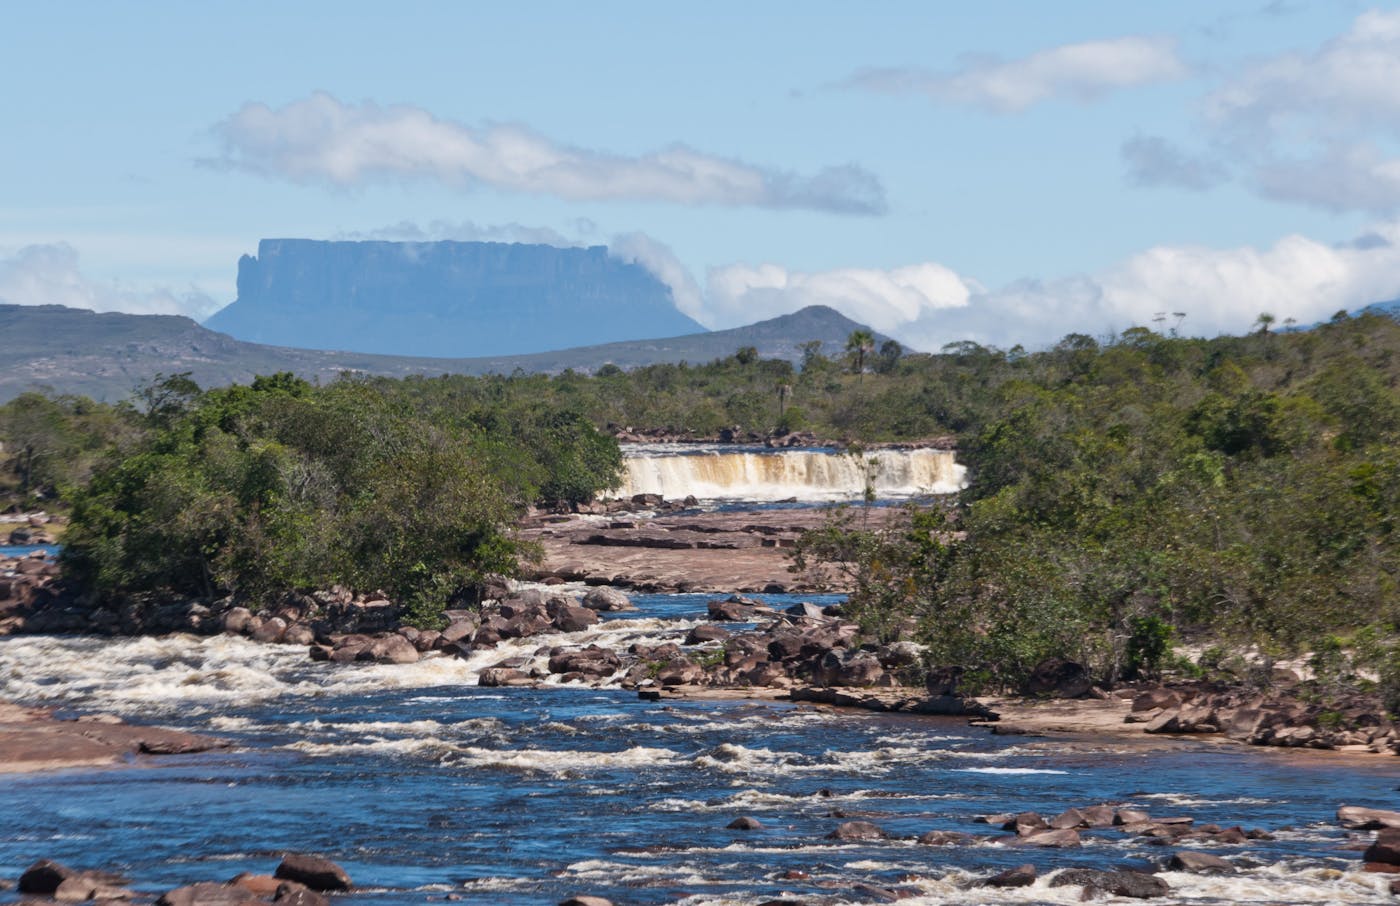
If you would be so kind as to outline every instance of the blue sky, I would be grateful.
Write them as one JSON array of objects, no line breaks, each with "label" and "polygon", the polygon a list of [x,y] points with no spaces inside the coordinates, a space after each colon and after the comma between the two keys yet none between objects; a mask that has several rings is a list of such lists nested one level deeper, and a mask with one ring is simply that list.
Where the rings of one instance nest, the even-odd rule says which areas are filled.
[{"label": "blue sky", "polygon": [[822,301],[925,350],[959,339],[1040,346],[1072,330],[1100,334],[1181,311],[1186,332],[1244,331],[1261,311],[1305,322],[1400,294],[1400,5],[1252,0],[1248,2],[560,4],[363,3],[123,4],[87,3],[8,4],[0,46],[13,80],[0,98],[0,300],[205,316],[233,299],[237,259],[264,237],[486,239],[602,244],[653,269],[673,286],[680,307],[711,327],[731,326]]}]

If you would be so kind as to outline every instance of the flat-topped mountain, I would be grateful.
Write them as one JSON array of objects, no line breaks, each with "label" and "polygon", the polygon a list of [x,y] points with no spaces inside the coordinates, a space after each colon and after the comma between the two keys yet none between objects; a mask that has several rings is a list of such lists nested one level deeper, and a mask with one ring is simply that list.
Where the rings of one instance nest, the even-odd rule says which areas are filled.
[{"label": "flat-topped mountain", "polygon": [[615,343],[526,355],[467,358],[427,358],[287,348],[243,342],[179,316],[102,313],[59,306],[27,306],[0,304],[0,337],[4,337],[4,354],[0,362],[0,402],[39,386],[113,402],[122,399],[158,373],[188,372],[204,388],[249,381],[256,375],[289,370],[309,379],[329,380],[346,371],[388,376],[507,373],[516,371],[556,373],[568,368],[588,372],[610,363],[625,368],[657,363],[704,362],[734,354],[740,347],[753,346],[762,357],[801,360],[801,345],[818,340],[828,355],[840,354],[850,333],[863,327],[828,307],[816,306],[744,327],[670,338]]},{"label": "flat-topped mountain", "polygon": [[566,248],[544,245],[446,241],[430,242],[324,241],[301,239],[264,239],[259,244],[257,257],[244,256],[239,263],[236,300],[207,320],[207,327],[249,342],[314,349],[453,358],[526,354],[614,341],[697,333],[705,328],[676,309],[670,288],[641,266],[613,258],[604,247]]}]

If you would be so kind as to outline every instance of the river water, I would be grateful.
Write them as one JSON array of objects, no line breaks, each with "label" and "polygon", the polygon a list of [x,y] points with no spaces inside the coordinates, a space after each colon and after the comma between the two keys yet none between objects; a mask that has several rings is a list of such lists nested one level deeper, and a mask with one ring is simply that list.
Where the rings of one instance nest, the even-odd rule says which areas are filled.
[{"label": "river water", "polygon": [[[300,648],[259,645],[233,637],[112,640],[26,637],[0,640],[0,697],[222,734],[238,743],[233,751],[135,762],[115,769],[0,776],[0,877],[13,878],[38,857],[122,871],[142,890],[272,870],[282,849],[322,852],[343,864],[361,888],[356,903],[421,903],[450,896],[471,904],[549,904],[576,893],[602,894],[620,904],[756,904],[783,894],[814,903],[874,902],[857,884],[906,888],[919,894],[905,903],[1071,903],[1080,900],[1076,886],[991,891],[970,885],[995,871],[1031,861],[1046,873],[1066,867],[1149,866],[1172,852],[1113,831],[1093,832],[1078,850],[1035,850],[987,842],[998,833],[971,820],[978,815],[1032,809],[1051,815],[1071,806],[1113,802],[1208,822],[1271,830],[1276,840],[1209,849],[1235,861],[1241,872],[1225,878],[1166,872],[1176,903],[1378,903],[1391,901],[1384,876],[1361,873],[1356,841],[1332,822],[1339,803],[1395,808],[1400,771],[1393,759],[1310,755],[1183,741],[1142,745],[995,736],[957,719],[848,713],[783,703],[643,701],[621,689],[551,686],[536,690],[476,687],[477,672],[497,659],[563,640],[546,636],[464,661],[439,657],[406,666],[314,664]],[[676,595],[639,598],[642,607],[567,640],[623,648],[635,641],[677,637],[703,617],[705,597]],[[874,821],[900,840],[839,844],[823,836],[849,818]],[[929,848],[908,839],[931,829],[982,834],[976,845]],[[728,831],[725,824],[744,814],[761,820],[761,831]]]}]

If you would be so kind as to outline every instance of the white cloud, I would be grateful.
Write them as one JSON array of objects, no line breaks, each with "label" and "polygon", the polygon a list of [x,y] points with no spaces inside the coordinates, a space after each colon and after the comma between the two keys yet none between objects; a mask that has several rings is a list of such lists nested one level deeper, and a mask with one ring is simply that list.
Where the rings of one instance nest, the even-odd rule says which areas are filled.
[{"label": "white cloud", "polygon": [[992,58],[969,58],[960,69],[945,73],[909,67],[861,70],[846,81],[845,85],[883,93],[920,93],[937,102],[983,107],[1000,112],[1017,112],[1053,98],[1066,97],[1081,101],[1093,100],[1113,90],[1180,78],[1189,71],[1177,55],[1174,42],[1166,38],[1128,36],[1119,38],[1061,45],[1010,62]]},{"label": "white cloud", "polygon": [[218,309],[220,304],[201,291],[192,287],[182,293],[163,287],[140,289],[116,283],[90,280],[80,272],[78,251],[64,243],[25,245],[8,258],[0,258],[0,302],[22,305],[58,305],[100,311],[117,311],[138,314],[178,314],[201,320]]},{"label": "white cloud", "polygon": [[713,323],[707,319],[709,315],[704,296],[690,272],[680,261],[668,246],[643,233],[637,232],[614,237],[609,244],[610,255],[625,262],[639,264],[671,288],[673,300],[678,310],[707,327],[713,328]]},{"label": "white cloud", "polygon": [[1374,225],[1353,242],[1331,245],[1298,235],[1286,236],[1267,248],[1214,249],[1195,246],[1159,246],[1143,251],[1104,271],[1049,280],[1024,280],[990,291],[969,277],[933,262],[892,269],[844,269],[812,273],[794,272],[775,264],[730,266],[710,270],[703,295],[679,263],[658,271],[651,260],[638,258],[687,300],[682,310],[710,328],[726,328],[788,313],[813,304],[825,304],[914,348],[933,351],[950,342],[970,340],[989,345],[1043,347],[1072,332],[1101,335],[1135,326],[1151,326],[1158,315],[1184,312],[1183,333],[1208,336],[1248,331],[1262,311],[1305,324],[1326,319],[1336,311],[1400,297],[1400,221]]},{"label": "white cloud", "polygon": [[224,149],[221,157],[208,163],[303,183],[325,183],[346,188],[385,179],[426,179],[464,189],[482,184],[508,190],[551,195],[568,200],[641,200],[677,203],[807,209],[846,214],[880,214],[885,210],[884,189],[874,175],[854,165],[831,166],[809,177],[699,152],[679,143],[634,157],[565,145],[521,125],[495,124],[477,127],[438,118],[423,109],[407,105],[345,104],[329,94],[317,93],[277,109],[251,102],[214,128]]},{"label": "white cloud", "polygon": [[1347,32],[1325,43],[1312,53],[1288,53],[1257,62],[1210,94],[1204,106],[1206,127],[1220,155],[1242,166],[1253,189],[1265,197],[1338,211],[1356,210],[1387,214],[1400,210],[1400,11],[1372,11],[1359,15]]},{"label": "white cloud", "polygon": [[707,281],[707,301],[703,317],[695,316],[708,327],[731,327],[782,314],[813,304],[828,305],[882,332],[892,333],[933,311],[964,306],[978,286],[938,263],[924,263],[888,270],[848,268],[814,273],[793,272],[773,263],[757,266],[737,265],[709,270]]}]

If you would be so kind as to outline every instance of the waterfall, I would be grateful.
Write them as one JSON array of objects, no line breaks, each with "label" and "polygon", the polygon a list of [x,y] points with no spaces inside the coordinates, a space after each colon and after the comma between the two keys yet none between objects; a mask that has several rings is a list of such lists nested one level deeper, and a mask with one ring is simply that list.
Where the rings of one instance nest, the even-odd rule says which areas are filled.
[{"label": "waterfall", "polygon": [[877,450],[861,456],[819,451],[739,452],[711,449],[681,454],[657,452],[655,448],[625,452],[623,484],[615,496],[624,498],[643,493],[660,494],[669,499],[685,498],[769,501],[793,498],[804,501],[838,500],[859,497],[865,489],[867,470],[873,475],[876,493],[884,498],[953,493],[965,485],[965,467],[956,463],[954,453],[942,450]]}]

